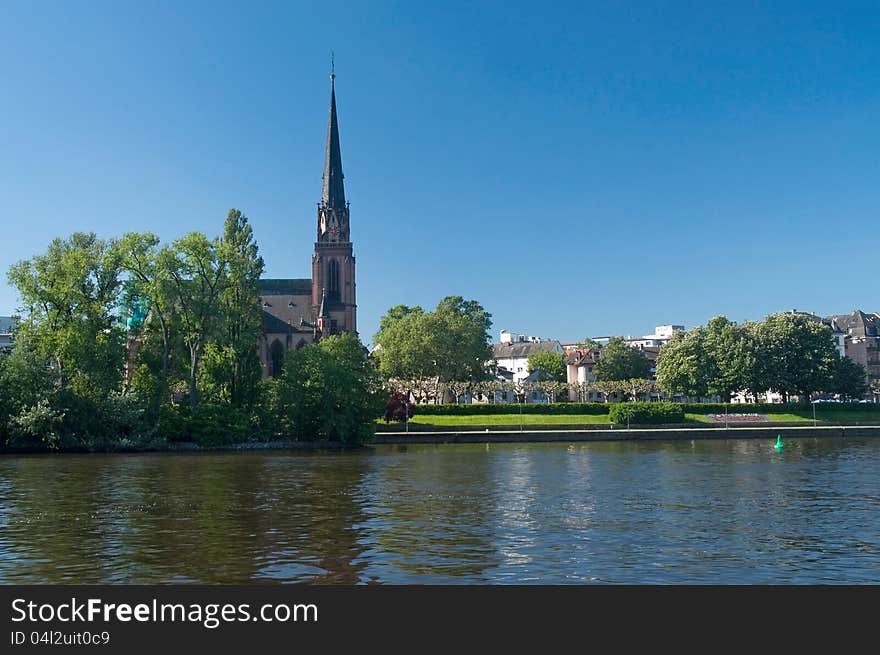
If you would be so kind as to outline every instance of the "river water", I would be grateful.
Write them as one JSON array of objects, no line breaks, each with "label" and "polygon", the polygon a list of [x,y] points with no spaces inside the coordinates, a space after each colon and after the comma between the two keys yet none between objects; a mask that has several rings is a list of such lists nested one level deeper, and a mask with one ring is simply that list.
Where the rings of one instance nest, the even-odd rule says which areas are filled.
[{"label": "river water", "polygon": [[349,583],[695,583],[699,584],[804,583],[880,583],[880,439],[790,439],[780,453],[766,440],[736,440],[504,445],[385,446],[344,453],[278,453],[0,456],[0,583],[265,583],[282,582]]}]

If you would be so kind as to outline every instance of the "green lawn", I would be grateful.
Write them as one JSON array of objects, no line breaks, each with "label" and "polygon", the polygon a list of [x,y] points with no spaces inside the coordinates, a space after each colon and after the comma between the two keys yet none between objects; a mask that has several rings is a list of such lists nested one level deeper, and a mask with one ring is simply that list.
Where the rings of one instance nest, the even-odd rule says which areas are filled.
[{"label": "green lawn", "polygon": [[[609,415],[579,414],[574,415],[544,414],[433,415],[416,415],[409,421],[414,424],[441,426],[486,426],[547,425],[574,426],[591,424],[598,425],[609,425]],[[880,421],[880,408],[876,412],[848,411],[823,412],[817,410],[817,420],[821,423],[851,423]],[[800,422],[807,423],[812,421],[812,409],[793,409],[790,413],[765,415],[773,422]],[[703,414],[686,413],[684,422],[713,423],[711,419]],[[729,424],[746,426],[750,423],[731,423]],[[381,419],[378,422],[380,428],[386,424]]]},{"label": "green lawn", "polygon": [[609,415],[564,415],[506,414],[472,415],[416,415],[409,421],[413,423],[442,426],[482,426],[505,425],[564,425],[609,424]]}]

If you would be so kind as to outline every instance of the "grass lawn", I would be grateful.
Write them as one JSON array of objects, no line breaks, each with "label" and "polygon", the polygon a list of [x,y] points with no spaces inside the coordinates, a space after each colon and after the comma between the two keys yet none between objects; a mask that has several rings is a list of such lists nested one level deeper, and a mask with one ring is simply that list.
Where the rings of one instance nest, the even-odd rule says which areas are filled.
[{"label": "grass lawn", "polygon": [[564,415],[508,414],[472,415],[416,415],[409,421],[413,423],[442,426],[482,426],[505,425],[561,425],[610,424],[608,415]]},{"label": "grass lawn", "polygon": [[[574,415],[544,414],[433,415],[416,415],[409,421],[414,424],[441,426],[477,426],[544,425],[575,426],[588,424],[609,425],[609,415],[579,414]],[[828,424],[880,421],[880,408],[876,412],[847,411],[823,412],[817,409],[817,421]],[[800,422],[807,423],[812,421],[812,408],[794,409],[790,413],[774,414],[765,414],[773,422]],[[693,423],[714,423],[709,417],[703,414],[686,413],[684,422]],[[731,422],[730,425],[750,425],[745,422],[741,423]],[[385,422],[380,419],[377,424],[384,426]]]}]

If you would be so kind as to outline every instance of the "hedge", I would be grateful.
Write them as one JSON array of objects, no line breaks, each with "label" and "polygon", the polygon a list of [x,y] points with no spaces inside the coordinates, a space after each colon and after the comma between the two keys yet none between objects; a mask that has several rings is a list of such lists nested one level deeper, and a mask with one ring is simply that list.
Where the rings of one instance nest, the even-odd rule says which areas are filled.
[{"label": "hedge", "polygon": [[[735,404],[709,403],[676,403],[683,408],[685,413],[704,414],[724,414],[726,409],[728,413],[771,414],[779,414],[802,410],[812,411],[810,404],[796,403],[741,403]],[[852,411],[858,411],[877,412],[880,406],[873,403],[849,403],[824,402],[815,404],[817,412]]]},{"label": "hedge", "polygon": [[615,403],[611,405],[609,414],[611,421],[617,424],[655,424],[680,423],[684,422],[684,410],[682,404],[667,402],[628,402],[624,403]]},{"label": "hedge", "polygon": [[610,405],[605,403],[567,403],[483,404],[427,404],[414,406],[414,415],[476,415],[519,414],[520,410],[524,414],[565,415],[575,415],[579,414],[594,415],[603,415],[608,414]]}]

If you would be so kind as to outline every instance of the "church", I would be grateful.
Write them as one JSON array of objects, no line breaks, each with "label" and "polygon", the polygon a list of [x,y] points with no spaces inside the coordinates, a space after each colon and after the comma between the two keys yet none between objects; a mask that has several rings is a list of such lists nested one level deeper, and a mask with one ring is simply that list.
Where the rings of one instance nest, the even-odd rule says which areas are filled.
[{"label": "church", "polygon": [[280,376],[285,351],[318,341],[325,336],[342,333],[357,333],[356,322],[355,262],[350,234],[349,209],[345,196],[335,93],[335,74],[330,74],[331,86],[327,139],[321,199],[317,211],[317,231],[312,260],[312,277],[307,279],[261,279],[262,331],[259,343],[259,352],[264,378]]}]

